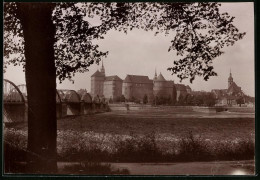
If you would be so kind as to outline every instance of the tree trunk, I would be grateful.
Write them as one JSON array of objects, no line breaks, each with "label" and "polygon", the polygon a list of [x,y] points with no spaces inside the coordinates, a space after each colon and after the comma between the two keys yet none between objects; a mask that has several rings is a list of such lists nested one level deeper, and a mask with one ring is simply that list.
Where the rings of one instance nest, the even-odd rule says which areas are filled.
[{"label": "tree trunk", "polygon": [[51,17],[54,4],[50,3],[18,3],[18,14],[20,18],[24,35],[25,45],[24,44],[26,64],[25,69],[26,82],[28,97],[28,173],[51,173],[57,171],[56,146],[57,131],[56,114],[56,73],[54,57],[54,44],[55,28]]}]

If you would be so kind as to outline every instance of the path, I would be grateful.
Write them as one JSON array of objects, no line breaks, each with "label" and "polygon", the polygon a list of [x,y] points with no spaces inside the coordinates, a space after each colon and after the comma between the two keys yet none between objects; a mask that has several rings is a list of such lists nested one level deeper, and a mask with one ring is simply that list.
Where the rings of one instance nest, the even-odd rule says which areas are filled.
[{"label": "path", "polygon": [[254,161],[221,161],[217,162],[198,162],[176,163],[111,163],[112,167],[118,169],[128,169],[131,175],[254,175]]}]

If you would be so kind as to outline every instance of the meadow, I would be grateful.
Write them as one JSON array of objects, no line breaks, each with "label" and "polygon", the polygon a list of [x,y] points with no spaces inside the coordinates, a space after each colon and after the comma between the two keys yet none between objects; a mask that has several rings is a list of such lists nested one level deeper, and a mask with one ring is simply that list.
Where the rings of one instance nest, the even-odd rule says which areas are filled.
[{"label": "meadow", "polygon": [[[166,109],[126,111],[115,111],[97,114],[80,116],[68,117],[58,120],[58,126],[57,149],[59,161],[96,162],[180,162],[203,161],[230,160],[250,160],[254,159],[255,136],[255,121],[252,114],[226,113],[218,113],[212,114],[196,112],[186,108],[182,109]],[[26,138],[27,134],[27,123],[21,123],[9,126],[4,130],[5,140],[9,147],[21,149],[26,149],[27,142]],[[10,157],[14,158],[14,152]]]}]

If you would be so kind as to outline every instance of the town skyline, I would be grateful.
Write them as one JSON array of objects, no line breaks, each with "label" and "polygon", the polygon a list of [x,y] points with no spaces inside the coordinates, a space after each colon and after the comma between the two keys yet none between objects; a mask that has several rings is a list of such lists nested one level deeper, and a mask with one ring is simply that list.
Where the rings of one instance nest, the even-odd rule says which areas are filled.
[{"label": "town skyline", "polygon": [[[176,75],[171,75],[171,72],[167,71],[167,68],[172,66],[175,56],[174,52],[167,52],[172,36],[165,37],[162,33],[154,37],[154,32],[147,32],[139,30],[133,30],[126,34],[114,31],[109,31],[103,40],[99,40],[98,44],[103,51],[109,51],[108,57],[103,60],[107,76],[114,75],[118,75],[123,81],[127,74],[134,75],[144,75],[152,79],[156,67],[158,75],[161,71],[166,80],[173,80],[176,84],[180,83]],[[230,15],[235,17],[234,23],[241,32],[245,32],[247,33],[243,39],[236,42],[234,46],[226,47],[223,49],[225,53],[213,61],[213,66],[218,75],[215,77],[210,77],[209,81],[204,81],[201,77],[197,77],[191,85],[188,79],[181,82],[182,84],[189,85],[192,90],[199,91],[210,91],[213,89],[227,89],[227,81],[231,68],[234,81],[241,87],[245,94],[252,96],[255,96],[254,67],[254,18],[253,3],[223,3],[222,12],[227,11]],[[61,85],[57,79],[57,89],[74,89],[72,90],[86,89],[90,93],[90,76],[98,69],[102,67],[95,64],[89,67],[89,71],[85,73],[77,73],[74,78],[74,84],[66,79]],[[8,79],[17,84],[25,84],[25,76],[22,67],[15,67],[11,64],[7,69],[4,78]]]}]

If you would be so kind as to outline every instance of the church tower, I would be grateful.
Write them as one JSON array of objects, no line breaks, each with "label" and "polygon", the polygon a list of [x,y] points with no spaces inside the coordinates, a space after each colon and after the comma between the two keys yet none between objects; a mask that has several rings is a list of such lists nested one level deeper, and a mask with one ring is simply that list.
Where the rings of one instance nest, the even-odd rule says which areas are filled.
[{"label": "church tower", "polygon": [[231,68],[230,71],[230,75],[228,79],[228,89],[230,87],[233,82],[232,73],[231,72]]},{"label": "church tower", "polygon": [[105,77],[105,69],[103,63],[103,59],[102,61],[102,66],[100,70],[100,71]]}]

